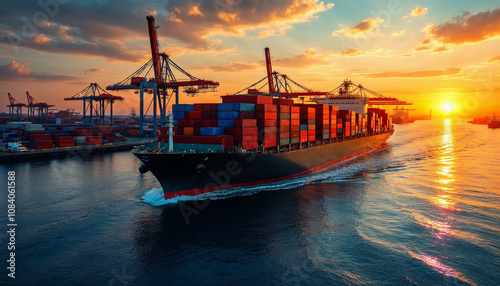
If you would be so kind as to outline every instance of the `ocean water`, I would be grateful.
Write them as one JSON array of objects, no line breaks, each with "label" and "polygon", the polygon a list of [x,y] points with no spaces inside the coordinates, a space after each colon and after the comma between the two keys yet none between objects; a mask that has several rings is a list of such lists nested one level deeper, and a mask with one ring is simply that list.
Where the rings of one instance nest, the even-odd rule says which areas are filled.
[{"label": "ocean water", "polygon": [[498,285],[500,278],[500,130],[492,130],[483,125],[469,125],[462,119],[435,119],[398,126],[389,141],[380,149],[320,172],[292,180],[259,187],[230,190],[194,198],[163,199],[161,187],[152,174],[138,174],[140,163],[129,151],[84,157],[71,157],[37,162],[1,164],[2,182],[7,182],[7,171],[16,171],[16,279],[8,278],[7,188],[4,184],[0,206],[2,220],[0,237],[1,285],[366,285]]}]

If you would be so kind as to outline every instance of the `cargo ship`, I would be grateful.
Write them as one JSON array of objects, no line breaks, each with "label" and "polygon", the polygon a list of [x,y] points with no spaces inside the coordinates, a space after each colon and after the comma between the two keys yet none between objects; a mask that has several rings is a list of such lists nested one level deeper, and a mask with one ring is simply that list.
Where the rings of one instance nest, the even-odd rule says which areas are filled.
[{"label": "cargo ship", "polygon": [[468,121],[468,123],[475,124],[481,124],[486,125],[490,119],[490,118],[486,116],[487,117],[479,118],[475,118],[471,121]]},{"label": "cargo ship", "polygon": [[[353,157],[376,149],[384,144],[393,132],[392,120],[384,110],[377,108],[367,108],[365,101],[362,105],[355,105],[358,111],[339,109],[334,98],[326,104],[297,104],[292,100],[263,95],[248,94],[244,95],[222,96],[221,104],[173,104],[173,118],[170,127],[163,127],[157,143],[135,147],[133,154],[140,159],[158,180],[163,188],[165,199],[181,196],[190,196],[232,188],[259,185],[292,178],[320,170]],[[338,101],[346,101],[340,97]]]},{"label": "cargo ship", "polygon": [[394,108],[392,117],[393,119],[393,123],[396,124],[403,124],[414,123],[415,121],[415,119],[410,116],[409,113],[410,110],[414,110],[415,109],[401,108],[395,107],[397,108]]},{"label": "cargo ship", "polygon": [[500,119],[497,119],[495,115],[494,114],[493,118],[492,118],[487,122],[488,128],[500,128]]}]

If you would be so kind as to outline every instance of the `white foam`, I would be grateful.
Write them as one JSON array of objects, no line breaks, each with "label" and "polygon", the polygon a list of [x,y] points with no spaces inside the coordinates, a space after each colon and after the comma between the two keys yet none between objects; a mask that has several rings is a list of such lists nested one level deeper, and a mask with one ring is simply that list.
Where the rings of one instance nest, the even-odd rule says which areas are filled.
[{"label": "white foam", "polygon": [[204,200],[215,200],[246,196],[265,191],[271,191],[292,189],[301,187],[307,185],[321,183],[329,183],[349,181],[350,177],[364,169],[366,167],[363,163],[359,163],[344,167],[335,166],[310,174],[287,180],[280,181],[267,184],[253,186],[228,189],[202,194],[195,196],[179,196],[171,199],[165,200],[163,190],[162,188],[157,189],[153,188],[141,197],[144,203],[150,204],[154,206],[161,206],[171,204],[176,204],[182,202]]}]

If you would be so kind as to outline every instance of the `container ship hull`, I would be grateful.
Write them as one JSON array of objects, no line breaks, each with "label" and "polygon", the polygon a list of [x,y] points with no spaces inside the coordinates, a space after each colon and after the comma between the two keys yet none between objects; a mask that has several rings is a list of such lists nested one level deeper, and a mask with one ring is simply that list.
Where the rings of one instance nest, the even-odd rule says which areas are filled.
[{"label": "container ship hull", "polygon": [[199,194],[232,188],[258,185],[288,179],[317,171],[358,155],[374,150],[386,142],[393,132],[391,132],[342,141],[274,154],[254,152],[242,153],[223,152],[213,153],[150,153],[138,151],[134,153],[149,169],[159,181],[163,188],[166,200],[178,196],[194,196]]}]

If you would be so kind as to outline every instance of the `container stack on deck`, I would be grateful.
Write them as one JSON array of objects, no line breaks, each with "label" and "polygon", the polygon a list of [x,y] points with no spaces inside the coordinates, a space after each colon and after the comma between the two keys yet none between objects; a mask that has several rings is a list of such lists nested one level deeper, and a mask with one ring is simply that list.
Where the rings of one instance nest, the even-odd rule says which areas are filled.
[{"label": "container stack on deck", "polygon": [[[279,147],[303,147],[375,134],[390,128],[390,121],[384,110],[376,109],[370,109],[366,115],[358,114],[348,110],[340,110],[335,106],[316,104],[294,104],[293,100],[287,99],[279,99],[258,95],[248,95],[244,96],[222,96],[222,103],[184,104],[173,105],[172,109],[174,118],[173,137],[175,144],[182,144],[181,149],[195,150],[202,145],[208,146],[210,150],[245,150],[266,149]],[[169,142],[168,127],[161,127],[161,133],[158,137],[159,142]],[[106,138],[110,130],[102,127],[99,131],[102,138]]]}]

